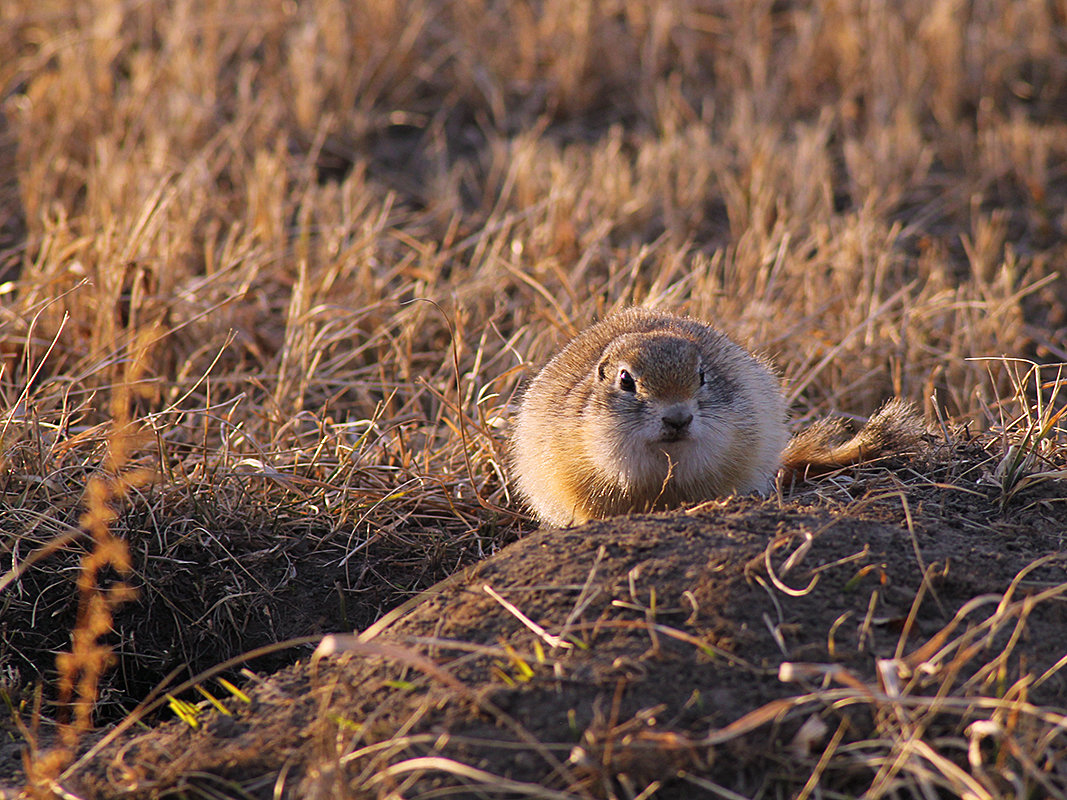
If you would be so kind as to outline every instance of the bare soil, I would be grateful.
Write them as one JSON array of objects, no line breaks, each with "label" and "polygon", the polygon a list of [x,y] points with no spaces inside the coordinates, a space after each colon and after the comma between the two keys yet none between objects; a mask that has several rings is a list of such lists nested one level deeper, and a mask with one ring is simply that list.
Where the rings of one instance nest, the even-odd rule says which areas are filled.
[{"label": "bare soil", "polygon": [[[174,790],[235,789],[252,797],[405,796],[519,796],[554,791],[565,797],[633,796],[651,786],[662,799],[710,795],[709,780],[747,796],[772,788],[796,793],[797,759],[809,762],[822,786],[858,794],[876,778],[858,756],[815,769],[825,749],[873,748],[902,709],[915,714],[943,757],[966,765],[969,724],[1003,712],[967,698],[981,694],[1067,712],[1067,675],[1051,670],[1065,654],[1064,483],[1048,481],[1026,491],[1003,510],[980,450],[971,445],[922,468],[922,481],[911,466],[839,476],[786,499],[735,498],[690,511],[612,519],[573,529],[537,531],[428,591],[353,651],[299,663],[246,685],[250,701],[228,700],[229,715],[205,710],[198,730],[180,720],[121,735],[75,772],[68,785],[84,797],[155,797]],[[1037,765],[1054,785],[1067,786],[1063,763]],[[543,631],[538,634],[487,592],[488,586]],[[814,717],[827,727],[815,737],[797,731]],[[797,680],[783,680],[785,663],[796,664]]]}]

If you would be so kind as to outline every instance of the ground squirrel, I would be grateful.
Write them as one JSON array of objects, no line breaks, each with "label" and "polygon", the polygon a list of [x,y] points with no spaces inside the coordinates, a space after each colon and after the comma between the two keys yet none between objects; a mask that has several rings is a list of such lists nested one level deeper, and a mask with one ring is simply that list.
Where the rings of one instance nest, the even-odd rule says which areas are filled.
[{"label": "ground squirrel", "polygon": [[512,441],[512,463],[519,490],[540,522],[562,526],[629,512],[669,509],[734,493],[769,491],[780,468],[785,482],[903,449],[917,442],[922,429],[912,409],[901,401],[890,401],[852,438],[845,437],[843,423],[824,420],[789,440],[787,410],[780,383],[768,364],[704,322],[659,311],[632,307],[591,326],[571,340],[533,379],[523,397]]}]

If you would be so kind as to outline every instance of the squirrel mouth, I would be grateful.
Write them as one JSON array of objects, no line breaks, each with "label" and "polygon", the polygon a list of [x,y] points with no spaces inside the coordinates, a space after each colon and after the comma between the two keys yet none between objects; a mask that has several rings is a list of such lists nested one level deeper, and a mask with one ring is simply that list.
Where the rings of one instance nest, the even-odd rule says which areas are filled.
[{"label": "squirrel mouth", "polygon": [[667,430],[662,435],[658,441],[662,443],[674,443],[690,439],[688,431],[679,431]]}]

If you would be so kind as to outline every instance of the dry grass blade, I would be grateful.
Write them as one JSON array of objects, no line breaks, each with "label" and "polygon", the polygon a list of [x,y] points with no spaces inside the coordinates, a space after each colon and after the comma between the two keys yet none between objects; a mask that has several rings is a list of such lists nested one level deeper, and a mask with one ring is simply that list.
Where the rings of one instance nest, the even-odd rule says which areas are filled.
[{"label": "dry grass blade", "polygon": [[325,636],[316,648],[313,658],[316,662],[323,657],[343,653],[351,653],[367,656],[382,656],[398,660],[416,667],[430,676],[450,686],[457,691],[461,692],[465,691],[465,687],[447,672],[416,652],[396,645],[373,641],[362,641],[356,636],[331,635]]},{"label": "dry grass blade", "polygon": [[[1067,478],[1067,470],[1049,469],[1048,465],[1057,463],[1057,453],[1063,450],[1064,431],[1058,423],[1067,409],[1067,402],[1057,403],[1067,378],[1064,374],[1064,364],[1042,365],[1025,359],[1001,358],[999,362],[1010,379],[1013,394],[996,404],[1002,441],[1003,453],[995,468],[994,477],[1001,487],[1001,502],[1002,508],[1026,488],[1042,481]],[[1044,375],[1055,370],[1052,380],[1045,379]]]},{"label": "dry grass blade", "polygon": [[523,614],[516,606],[503,598],[486,583],[482,588],[489,595],[527,627],[545,641],[550,647],[568,649],[575,645],[564,640],[557,636],[550,634]]},{"label": "dry grass blade", "polygon": [[[104,636],[111,631],[115,609],[136,597],[136,591],[128,581],[134,571],[127,543],[113,533],[112,526],[118,516],[115,505],[127,495],[152,480],[151,470],[136,467],[130,463],[144,440],[144,434],[130,417],[130,406],[137,399],[139,379],[148,361],[151,331],[146,331],[129,354],[123,382],[115,388],[111,399],[112,429],[107,438],[107,453],[99,474],[90,477],[84,495],[85,511],[79,519],[80,526],[90,539],[92,548],[81,559],[77,581],[79,603],[75,626],[71,634],[71,650],[57,654],[58,698],[60,709],[59,743],[45,752],[26,758],[27,793],[35,797],[47,797],[56,789],[55,778],[72,760],[80,739],[92,726],[92,712],[99,695],[101,675],[114,663],[111,646],[103,642]],[[61,548],[51,541],[45,548],[53,552]],[[113,571],[119,578],[107,579],[108,571]],[[40,720],[34,719],[35,731]]]},{"label": "dry grass blade", "polygon": [[555,791],[543,786],[528,784],[498,776],[449,759],[437,757],[423,757],[400,762],[392,765],[378,773],[368,782],[370,786],[391,782],[398,776],[406,774],[439,771],[461,777],[473,783],[467,787],[473,791],[486,791],[496,793],[511,793],[528,797],[549,798],[553,800],[572,800],[580,795]]}]

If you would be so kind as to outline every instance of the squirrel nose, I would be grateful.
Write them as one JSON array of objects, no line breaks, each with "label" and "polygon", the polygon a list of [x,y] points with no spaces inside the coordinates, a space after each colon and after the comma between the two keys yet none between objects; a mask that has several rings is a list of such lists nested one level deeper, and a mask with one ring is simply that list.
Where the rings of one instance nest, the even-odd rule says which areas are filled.
[{"label": "squirrel nose", "polygon": [[686,428],[693,419],[693,414],[686,408],[682,406],[677,406],[670,409],[662,415],[662,420],[666,427],[675,432],[680,432]]}]

